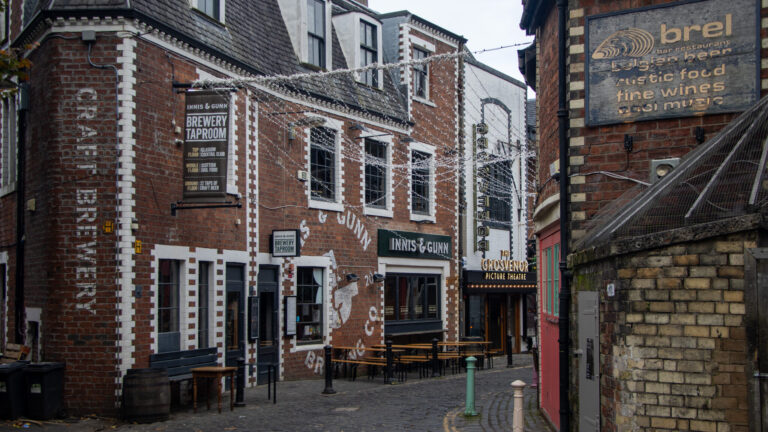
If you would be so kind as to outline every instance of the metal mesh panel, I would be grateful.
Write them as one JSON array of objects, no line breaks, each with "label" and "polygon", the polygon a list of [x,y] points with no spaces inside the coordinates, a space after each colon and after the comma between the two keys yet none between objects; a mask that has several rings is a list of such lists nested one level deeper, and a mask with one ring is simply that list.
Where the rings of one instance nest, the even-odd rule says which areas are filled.
[{"label": "metal mesh panel", "polygon": [[628,191],[610,205],[600,211],[589,226],[589,234],[574,246],[578,249],[590,247],[606,241],[626,239],[724,219],[756,212],[768,205],[768,179],[766,175],[766,156],[768,152],[768,98],[764,98],[751,109],[735,119],[717,135],[685,156],[680,165],[660,181],[649,187],[640,185]]}]

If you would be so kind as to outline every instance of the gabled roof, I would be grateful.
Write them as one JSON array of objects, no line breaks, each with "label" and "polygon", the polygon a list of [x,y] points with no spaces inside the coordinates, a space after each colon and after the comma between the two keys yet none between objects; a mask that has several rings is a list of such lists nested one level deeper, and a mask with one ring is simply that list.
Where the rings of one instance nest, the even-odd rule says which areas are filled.
[{"label": "gabled roof", "polygon": [[[45,17],[88,13],[97,16],[114,16],[118,13],[132,16],[193,46],[221,58],[255,75],[281,75],[286,76],[313,71],[300,63],[294,51],[278,5],[277,0],[229,0],[226,4],[226,25],[222,25],[190,7],[188,0],[48,0],[43,7]],[[383,91],[370,88],[357,82],[351,75],[344,74],[333,79],[309,80],[293,83],[298,91],[326,101],[338,101],[349,107],[369,114],[376,115],[404,124],[408,122],[408,113],[397,87],[388,74],[384,74]],[[333,68],[346,68],[347,64],[334,30],[332,37]],[[350,2],[338,1],[333,7],[353,7],[360,12],[371,13]]]},{"label": "gabled roof", "polygon": [[379,20],[384,20],[394,18],[401,18],[407,21],[412,21],[420,24],[435,31],[442,33],[450,38],[455,40],[458,43],[465,43],[468,41],[462,36],[456,34],[445,29],[406,10],[402,10],[378,15]]},{"label": "gabled roof", "polygon": [[627,240],[667,232],[681,228],[687,228],[738,217],[765,212],[768,208],[768,95],[756,103],[753,107],[736,118],[718,134],[692,151],[681,160],[679,166],[650,187],[639,186],[627,192],[610,206],[600,211],[593,221],[593,227],[575,249],[593,247],[617,240]]}]

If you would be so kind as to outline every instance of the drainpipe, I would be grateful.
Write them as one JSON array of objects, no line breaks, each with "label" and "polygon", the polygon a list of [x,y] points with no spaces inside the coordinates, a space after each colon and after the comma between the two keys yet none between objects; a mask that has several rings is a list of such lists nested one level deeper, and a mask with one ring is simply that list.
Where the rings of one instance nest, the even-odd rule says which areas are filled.
[{"label": "drainpipe", "polygon": [[570,369],[570,334],[569,316],[570,302],[570,282],[571,274],[567,267],[567,259],[569,248],[569,200],[568,130],[569,113],[566,104],[566,26],[567,0],[557,0],[558,20],[558,90],[559,150],[560,160],[559,164],[560,196],[560,247],[561,251],[559,265],[561,276],[561,288],[559,298],[559,346],[560,432],[570,432],[570,414],[569,391]]},{"label": "drainpipe", "polygon": [[28,106],[28,88],[27,84],[21,84],[19,92],[19,103],[17,137],[17,176],[16,229],[15,303],[15,343],[24,344],[26,326],[25,319],[24,270],[25,258],[24,248],[25,244],[25,213],[26,159],[26,126]]}]

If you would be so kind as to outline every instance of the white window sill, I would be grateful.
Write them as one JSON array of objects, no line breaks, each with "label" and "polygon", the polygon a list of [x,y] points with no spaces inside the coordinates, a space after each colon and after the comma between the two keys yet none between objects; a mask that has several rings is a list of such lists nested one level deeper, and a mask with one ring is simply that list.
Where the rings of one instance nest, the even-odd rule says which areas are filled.
[{"label": "white window sill", "polygon": [[331,211],[339,212],[343,212],[344,210],[343,204],[339,202],[331,202],[309,199],[309,208],[316,209]]},{"label": "white window sill", "polygon": [[432,107],[436,107],[436,104],[433,102],[429,100],[421,98],[421,97],[414,96],[413,99],[413,100],[422,104],[427,105]]},{"label": "white window sill", "polygon": [[365,207],[363,211],[363,215],[377,216],[391,218],[393,218],[393,211],[390,209],[383,209],[377,208]]},{"label": "white window sill", "polygon": [[16,192],[16,184],[14,183],[7,186],[3,187],[0,188],[0,197]]},{"label": "white window sill", "polygon": [[295,336],[293,341],[294,346],[291,350],[291,352],[299,352],[314,351],[323,349],[325,345],[322,343],[317,343],[302,345],[298,345],[295,341]]},{"label": "white window sill", "polygon": [[411,213],[410,218],[411,221],[420,222],[425,221],[435,223],[436,219],[434,215],[427,215],[417,214]]}]

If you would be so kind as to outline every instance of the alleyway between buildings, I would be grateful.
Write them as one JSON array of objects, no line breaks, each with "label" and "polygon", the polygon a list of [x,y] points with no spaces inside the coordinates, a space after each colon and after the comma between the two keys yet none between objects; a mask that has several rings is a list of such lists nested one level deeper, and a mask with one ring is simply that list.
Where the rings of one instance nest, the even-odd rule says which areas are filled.
[{"label": "alleyway between buildings", "polygon": [[[506,358],[497,358],[492,369],[479,370],[476,377],[476,409],[480,416],[464,418],[466,382],[466,373],[450,374],[442,378],[428,379],[409,378],[408,382],[392,385],[383,385],[381,375],[370,381],[364,375],[355,381],[341,378],[333,381],[336,395],[321,395],[325,383],[321,380],[279,382],[277,405],[268,400],[266,386],[246,389],[246,407],[217,414],[214,401],[209,412],[203,403],[195,415],[191,408],[172,412],[169,421],[146,424],[128,424],[109,419],[90,418],[75,420],[28,423],[27,429],[49,432],[80,431],[172,432],[215,431],[492,431],[511,431],[513,418],[513,391],[510,384],[517,379],[531,384],[533,377],[530,355],[515,356],[515,367],[506,368]],[[536,408],[536,389],[527,387],[524,392],[525,432],[546,432],[550,430]],[[1,431],[25,429],[23,420],[0,422]]]}]

